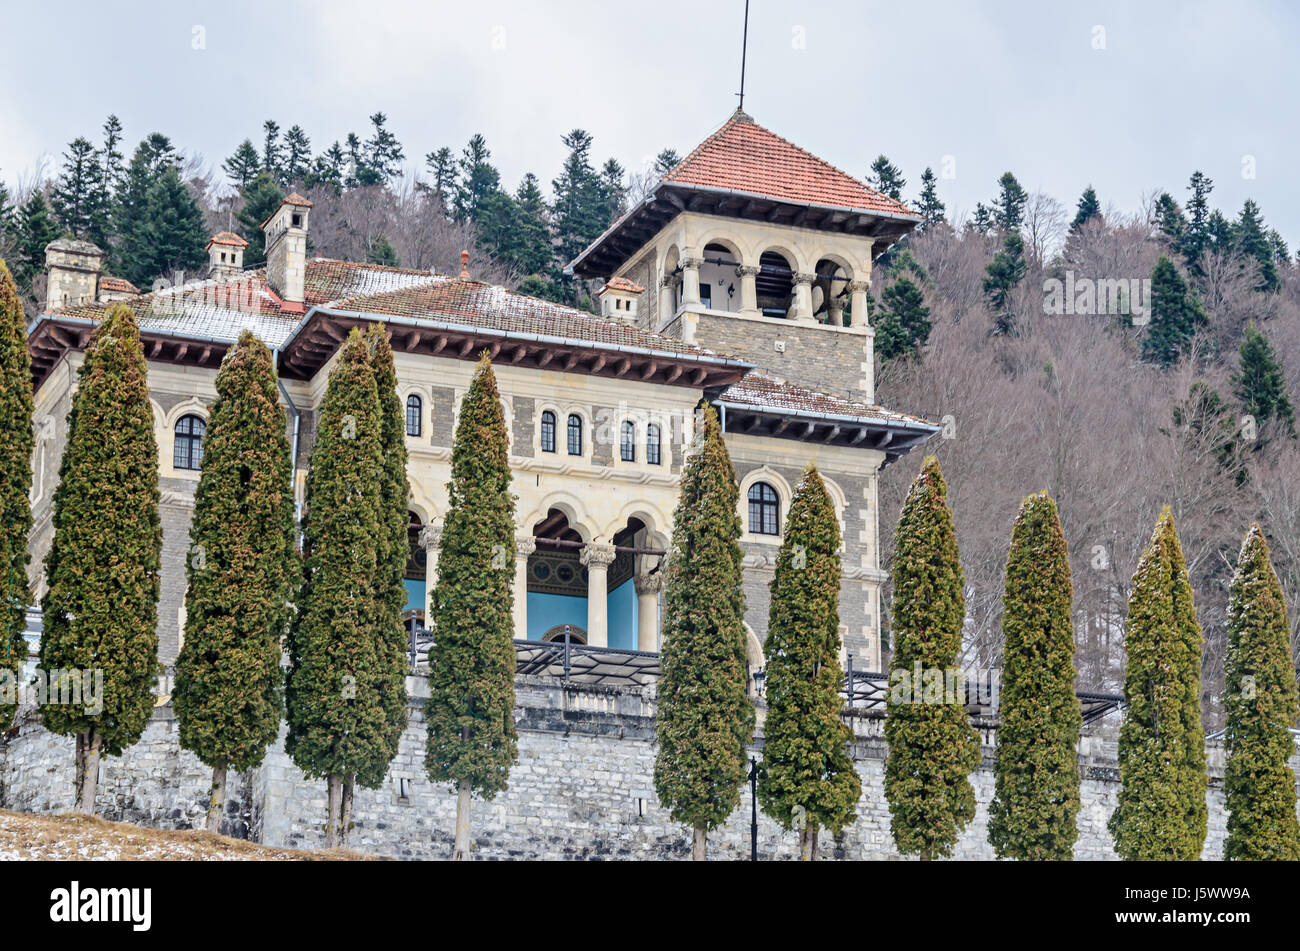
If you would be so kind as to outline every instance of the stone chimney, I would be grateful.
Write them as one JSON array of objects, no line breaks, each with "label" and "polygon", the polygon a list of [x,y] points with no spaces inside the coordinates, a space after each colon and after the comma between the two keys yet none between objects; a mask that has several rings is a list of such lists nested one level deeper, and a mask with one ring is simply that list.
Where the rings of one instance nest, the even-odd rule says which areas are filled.
[{"label": "stone chimney", "polygon": [[305,272],[309,213],[312,203],[296,193],[289,195],[261,226],[265,235],[267,283],[283,301],[287,311],[305,312]]},{"label": "stone chimney", "polygon": [[91,242],[61,237],[46,246],[47,296],[46,310],[51,311],[61,308],[73,307],[96,302],[99,278],[105,256],[104,252]]},{"label": "stone chimney", "polygon": [[637,322],[639,297],[646,290],[639,285],[623,277],[615,277],[604,286],[598,295],[601,303],[601,315],[607,318],[634,324]]},{"label": "stone chimney", "polygon": [[240,236],[231,232],[223,231],[213,236],[206,247],[209,254],[209,268],[207,277],[225,280],[237,278],[242,275],[244,250],[250,243]]}]

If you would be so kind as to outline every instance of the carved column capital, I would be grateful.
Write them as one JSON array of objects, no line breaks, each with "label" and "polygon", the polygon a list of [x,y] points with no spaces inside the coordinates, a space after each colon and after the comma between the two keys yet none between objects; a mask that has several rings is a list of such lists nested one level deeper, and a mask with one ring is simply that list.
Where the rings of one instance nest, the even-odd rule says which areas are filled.
[{"label": "carved column capital", "polygon": [[613,544],[592,542],[587,544],[581,549],[579,563],[590,568],[606,569],[613,563],[617,556],[617,552]]},{"label": "carved column capital", "polygon": [[847,288],[850,293],[857,292],[867,292],[870,288],[870,280],[854,280],[847,283]]},{"label": "carved column capital", "polygon": [[792,276],[792,282],[797,285],[811,285],[816,278],[815,273],[805,272],[795,272]]},{"label": "carved column capital", "polygon": [[421,528],[417,539],[420,547],[426,551],[434,550],[440,547],[442,531],[442,526],[427,525]]},{"label": "carved column capital", "polygon": [[741,277],[751,276],[755,276],[760,273],[761,269],[759,266],[747,265],[741,265],[736,268],[736,274]]},{"label": "carved column capital", "polygon": [[664,274],[658,278],[658,286],[661,288],[670,288],[674,286],[676,279],[675,275],[671,274]]},{"label": "carved column capital", "polygon": [[653,573],[648,572],[639,574],[634,577],[635,590],[638,595],[655,594],[663,590],[665,585],[665,575],[661,570]]},{"label": "carved column capital", "polygon": [[687,256],[680,259],[680,264],[683,268],[698,269],[704,263],[704,259],[699,256]]},{"label": "carved column capital", "polygon": [[516,548],[517,556],[521,558],[526,558],[535,552],[537,546],[536,537],[531,535],[523,536],[516,536]]}]

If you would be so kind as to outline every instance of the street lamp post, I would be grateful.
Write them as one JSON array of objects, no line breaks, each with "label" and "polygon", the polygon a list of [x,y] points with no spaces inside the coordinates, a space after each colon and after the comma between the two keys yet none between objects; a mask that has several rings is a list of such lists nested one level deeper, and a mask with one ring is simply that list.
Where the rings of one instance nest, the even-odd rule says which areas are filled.
[{"label": "street lamp post", "polygon": [[757,861],[758,857],[757,842],[758,828],[756,787],[758,775],[758,768],[756,759],[751,756],[750,763],[749,779],[751,787],[751,861]]}]

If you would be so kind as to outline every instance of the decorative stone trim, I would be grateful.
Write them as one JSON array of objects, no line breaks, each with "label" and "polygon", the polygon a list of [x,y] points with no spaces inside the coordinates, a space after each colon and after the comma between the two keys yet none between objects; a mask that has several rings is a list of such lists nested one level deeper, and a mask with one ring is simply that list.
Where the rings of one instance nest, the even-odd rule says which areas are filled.
[{"label": "decorative stone trim", "polygon": [[618,553],[613,544],[593,542],[585,545],[581,550],[579,559],[581,564],[587,567],[608,568],[615,560]]}]

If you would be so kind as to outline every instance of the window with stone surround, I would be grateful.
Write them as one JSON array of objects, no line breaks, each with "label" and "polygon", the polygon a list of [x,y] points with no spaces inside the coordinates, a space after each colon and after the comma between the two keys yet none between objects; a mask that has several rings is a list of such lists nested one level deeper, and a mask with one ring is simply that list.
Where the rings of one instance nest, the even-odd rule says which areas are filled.
[{"label": "window with stone surround", "polygon": [[747,494],[749,513],[749,530],[752,534],[773,535],[780,535],[780,500],[777,491],[766,482],[755,482],[749,489]]},{"label": "window with stone surround", "polygon": [[190,414],[182,417],[176,423],[174,433],[174,451],[173,464],[176,469],[200,470],[202,461],[203,451],[202,441],[206,431],[206,422],[197,415]]}]

